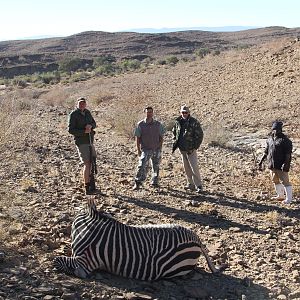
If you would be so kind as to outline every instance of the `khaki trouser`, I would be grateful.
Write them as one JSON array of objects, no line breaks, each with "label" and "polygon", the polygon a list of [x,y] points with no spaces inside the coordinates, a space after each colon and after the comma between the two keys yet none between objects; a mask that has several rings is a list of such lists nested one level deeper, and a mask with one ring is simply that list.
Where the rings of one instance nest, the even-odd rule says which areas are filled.
[{"label": "khaki trouser", "polygon": [[191,154],[187,154],[189,152],[180,150],[183,164],[187,179],[188,183],[189,184],[194,185],[197,187],[202,185],[201,175],[200,174],[198,165],[197,152],[196,150],[193,150]]},{"label": "khaki trouser", "polygon": [[276,169],[271,169],[270,172],[272,182],[276,185],[281,183],[285,186],[291,186],[291,184],[289,180],[289,176],[288,172],[286,172]]}]

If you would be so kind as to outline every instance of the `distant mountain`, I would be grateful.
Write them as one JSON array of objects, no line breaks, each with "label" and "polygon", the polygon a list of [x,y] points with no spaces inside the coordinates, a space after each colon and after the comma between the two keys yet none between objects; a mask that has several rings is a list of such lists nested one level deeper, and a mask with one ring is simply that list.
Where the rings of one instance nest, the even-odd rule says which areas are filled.
[{"label": "distant mountain", "polygon": [[262,28],[259,26],[225,26],[221,27],[191,27],[171,28],[138,28],[121,31],[123,32],[127,32],[148,33],[162,33],[175,32],[182,31],[199,30],[203,31],[222,32],[231,32],[240,31],[244,30]]},{"label": "distant mountain", "polygon": [[[118,61],[132,59],[142,60],[147,59],[151,61],[165,58],[172,55],[181,58],[194,57],[196,51],[202,48],[207,49],[213,53],[225,51],[238,48],[240,49],[257,45],[279,38],[299,38],[300,34],[300,28],[288,28],[276,26],[278,27],[271,27],[234,31],[220,32],[216,32],[192,29],[190,30],[179,31],[163,33],[117,32],[87,31],[65,37],[45,38],[25,40],[5,41],[0,42],[0,77],[12,78],[17,75],[30,74],[38,72],[48,72],[57,70],[59,66],[59,62],[67,57],[80,58],[83,70],[91,67],[95,58],[102,56],[112,56]],[[236,30],[242,27],[234,27]]]}]

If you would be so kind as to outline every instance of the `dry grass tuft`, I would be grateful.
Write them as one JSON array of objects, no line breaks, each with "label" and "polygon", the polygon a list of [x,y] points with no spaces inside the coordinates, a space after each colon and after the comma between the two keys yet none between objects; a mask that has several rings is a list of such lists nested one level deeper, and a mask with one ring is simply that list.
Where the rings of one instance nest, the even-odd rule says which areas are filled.
[{"label": "dry grass tuft", "polygon": [[71,109],[74,107],[76,98],[79,98],[75,96],[74,95],[74,90],[69,89],[65,88],[65,89],[58,88],[56,89],[51,89],[48,93],[44,94],[42,99],[44,100],[47,105],[52,106],[59,106]]},{"label": "dry grass tuft", "polygon": [[213,124],[215,125],[211,125],[207,128],[205,130],[204,138],[206,143],[211,146],[229,147],[232,136],[230,132],[225,128],[218,124]]},{"label": "dry grass tuft", "polygon": [[109,122],[114,130],[118,133],[128,138],[129,139],[133,139],[134,137],[134,132],[138,119],[138,113],[136,112],[132,112],[129,114],[124,113],[124,108],[120,108],[115,110],[113,115],[110,117]]},{"label": "dry grass tuft", "polygon": [[107,93],[104,94],[100,93],[101,94],[97,94],[90,97],[90,99],[93,105],[98,106],[103,103],[108,102],[112,102],[115,98],[115,96],[111,94]]},{"label": "dry grass tuft", "polygon": [[203,214],[210,215],[217,215],[218,213],[217,208],[216,210],[216,206],[215,204],[207,203],[203,203],[198,209],[199,212]]},{"label": "dry grass tuft", "polygon": [[264,216],[266,222],[273,225],[281,225],[284,219],[284,215],[279,213],[276,211],[268,211]]}]

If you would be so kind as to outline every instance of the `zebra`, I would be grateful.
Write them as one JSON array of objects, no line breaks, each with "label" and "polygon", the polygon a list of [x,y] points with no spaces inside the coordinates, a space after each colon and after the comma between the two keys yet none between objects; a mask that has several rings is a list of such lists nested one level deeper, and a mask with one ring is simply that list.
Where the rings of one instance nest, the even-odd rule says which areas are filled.
[{"label": "zebra", "polygon": [[94,270],[103,270],[107,272],[129,278],[151,281],[157,280],[163,278],[170,278],[187,274],[195,268],[201,252],[205,257],[212,274],[219,271],[214,265],[208,255],[206,247],[202,244],[199,238],[194,232],[187,228],[177,225],[152,225],[132,226],[124,224],[104,213],[97,210],[95,203],[93,199],[89,199],[88,204],[88,209],[76,216],[72,225],[71,238],[72,257],[61,256],[54,258],[54,267],[59,271],[82,278],[87,278]]}]

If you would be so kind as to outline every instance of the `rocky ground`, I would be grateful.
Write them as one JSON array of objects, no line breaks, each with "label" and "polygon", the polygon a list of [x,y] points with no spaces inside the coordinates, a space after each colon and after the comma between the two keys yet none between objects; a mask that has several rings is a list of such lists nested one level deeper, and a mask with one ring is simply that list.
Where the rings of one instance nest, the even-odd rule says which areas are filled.
[{"label": "rocky ground", "polygon": [[[300,286],[299,159],[298,149],[299,137],[300,51],[299,42],[287,41],[245,51],[224,54],[170,68],[154,67],[143,73],[122,75],[118,77],[97,79],[86,82],[40,90],[26,89],[22,90],[4,89],[0,94],[1,105],[14,104],[10,120],[8,111],[0,117],[2,128],[0,174],[0,299],[219,299],[300,299]],[[98,154],[97,184],[102,193],[94,196],[98,208],[127,224],[140,224],[177,223],[193,229],[207,246],[215,263],[227,268],[217,276],[210,273],[202,256],[195,271],[183,278],[146,282],[118,277],[104,272],[95,273],[91,278],[84,280],[58,273],[53,269],[52,261],[55,256],[69,252],[71,224],[77,212],[85,206],[87,197],[83,195],[78,160],[71,136],[66,132],[66,123],[71,104],[80,94],[90,98],[89,104],[98,125],[95,144]],[[157,190],[150,188],[148,180],[140,191],[131,191],[138,157],[131,137],[133,124],[141,117],[141,107],[152,103],[156,115],[169,129],[181,103],[187,103],[204,126],[205,139],[199,151],[199,163],[204,183],[204,192],[200,195],[184,192],[185,179],[180,161],[179,153],[171,154],[172,139],[169,130],[165,138],[161,171],[161,187]],[[267,171],[257,172],[255,159],[261,152],[261,144],[274,118],[282,118],[295,146],[291,174],[295,195],[293,203],[288,206],[269,200],[273,192]]]}]

